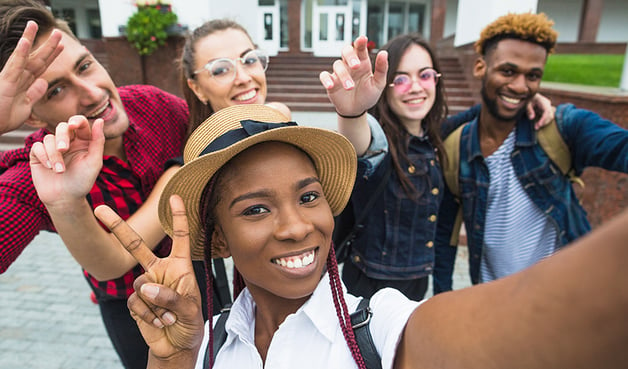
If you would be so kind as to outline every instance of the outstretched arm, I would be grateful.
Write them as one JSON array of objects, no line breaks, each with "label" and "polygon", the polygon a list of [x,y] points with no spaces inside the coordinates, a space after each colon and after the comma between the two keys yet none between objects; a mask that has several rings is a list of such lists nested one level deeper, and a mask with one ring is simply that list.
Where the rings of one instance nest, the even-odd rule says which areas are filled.
[{"label": "outstretched arm", "polygon": [[42,43],[37,49],[33,49],[38,26],[35,22],[29,21],[15,49],[0,72],[0,120],[0,135],[18,129],[29,117],[33,106],[44,94],[48,86],[46,81],[39,77],[59,54],[64,47],[60,44],[61,34],[58,30],[53,31],[47,40]]},{"label": "outstretched arm", "polygon": [[388,64],[386,51],[380,51],[376,57],[374,73],[371,68],[371,62],[366,45],[368,41],[366,37],[360,36],[354,41],[353,45],[347,45],[342,52],[342,59],[336,60],[333,65],[333,74],[326,71],[321,72],[319,78],[326,90],[329,98],[338,113],[338,131],[350,140],[359,156],[363,155],[368,148],[371,140],[371,135],[365,112],[376,103],[385,87]]},{"label": "outstretched arm", "polygon": [[[84,116],[73,116],[68,121],[59,124],[54,135],[47,135],[42,142],[33,145],[30,156],[30,162],[32,178],[39,197],[46,207],[58,233],[73,256],[84,269],[100,280],[108,280],[117,278],[135,266],[137,262],[124,248],[115,237],[99,225],[86,198],[93,186],[102,168],[103,149],[104,145],[103,124],[102,120],[95,121],[92,128]],[[128,220],[153,249],[166,236],[158,222],[157,207],[161,191],[176,168],[171,168],[163,174],[144,203]]]},{"label": "outstretched arm", "polygon": [[398,350],[395,368],[582,368],[624,368],[628,359],[628,314],[628,286],[625,282],[628,274],[624,261],[628,259],[628,209],[622,214],[554,255],[523,271],[495,281],[456,291],[439,294],[418,307],[410,318]]},{"label": "outstretched arm", "polygon": [[108,207],[103,205],[96,208],[94,213],[116,236],[128,251],[145,269],[146,273],[134,282],[135,293],[128,299],[128,307],[150,349],[148,364],[148,369],[161,368],[194,368],[204,332],[204,324],[201,311],[201,301],[200,294],[191,263],[188,222],[183,202],[180,197],[175,195],[170,200],[173,217],[173,244],[171,254],[166,258],[158,258],[149,249],[137,233]]}]

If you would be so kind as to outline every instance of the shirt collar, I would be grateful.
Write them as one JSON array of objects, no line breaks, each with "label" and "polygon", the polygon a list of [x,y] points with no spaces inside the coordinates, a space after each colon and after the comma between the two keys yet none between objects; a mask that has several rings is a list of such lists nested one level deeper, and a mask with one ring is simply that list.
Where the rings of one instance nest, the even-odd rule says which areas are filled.
[{"label": "shirt collar", "polygon": [[[311,297],[295,313],[288,315],[282,325],[294,319],[306,319],[312,324],[312,328],[317,330],[330,342],[334,342],[335,333],[340,329],[329,282],[329,276],[326,272],[321,279]],[[255,302],[246,287],[234,302],[230,312],[230,316],[225,325],[228,335],[225,345],[230,344],[237,336],[243,341],[254,345]],[[343,293],[345,288],[343,284]]]}]

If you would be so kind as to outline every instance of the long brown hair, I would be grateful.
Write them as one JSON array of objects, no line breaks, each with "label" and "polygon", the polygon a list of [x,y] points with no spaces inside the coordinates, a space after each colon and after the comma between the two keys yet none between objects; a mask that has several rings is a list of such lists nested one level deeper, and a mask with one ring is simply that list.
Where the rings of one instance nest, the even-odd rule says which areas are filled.
[{"label": "long brown hair", "polygon": [[208,104],[202,103],[190,88],[187,83],[188,79],[196,79],[194,72],[195,68],[196,46],[198,41],[216,32],[231,29],[238,30],[242,32],[253,42],[245,28],[235,21],[227,19],[217,19],[206,22],[195,29],[186,39],[180,60],[180,82],[184,97],[188,105],[189,113],[188,136],[205,120],[214,113],[214,109]]},{"label": "long brown hair", "polygon": [[[408,149],[410,134],[401,123],[396,114],[392,111],[388,102],[388,98],[391,88],[385,88],[377,103],[369,111],[380,123],[389,142],[393,166],[402,187],[408,196],[415,198],[419,195],[401,165],[402,160],[408,162]],[[438,61],[435,54],[428,43],[417,33],[410,33],[397,36],[383,46],[381,50],[387,50],[389,67],[387,75],[387,86],[392,82],[399,67],[400,62],[404,54],[409,47],[415,44],[426,50],[430,56],[435,70],[440,71]],[[445,91],[441,80],[436,86],[436,94],[434,104],[422,122],[424,130],[430,142],[435,149],[442,163],[446,160],[443,144],[439,131],[440,124],[446,117],[448,113],[445,97]]]}]

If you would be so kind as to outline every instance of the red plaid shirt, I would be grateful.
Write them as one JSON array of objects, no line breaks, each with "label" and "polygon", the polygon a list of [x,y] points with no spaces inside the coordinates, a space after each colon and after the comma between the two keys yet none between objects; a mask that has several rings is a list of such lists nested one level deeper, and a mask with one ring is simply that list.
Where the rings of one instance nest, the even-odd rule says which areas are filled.
[{"label": "red plaid shirt", "polygon": [[[101,204],[107,204],[125,220],[135,212],[147,197],[163,171],[165,162],[169,159],[181,155],[188,118],[187,106],[182,99],[153,87],[136,85],[118,88],[130,125],[123,138],[128,163],[110,155],[103,158],[103,168],[87,198],[93,208]],[[0,272],[2,274],[41,230],[56,231],[45,207],[38,198],[31,177],[29,162],[29,151],[34,142],[41,141],[48,132],[39,130],[26,138],[25,147],[0,153]],[[132,285],[135,278],[143,272],[142,268],[138,265],[120,278],[114,280],[99,282],[87,273],[85,275],[100,297],[126,298],[133,292]],[[171,241],[166,237],[154,251],[159,256],[165,256],[170,252]]]}]

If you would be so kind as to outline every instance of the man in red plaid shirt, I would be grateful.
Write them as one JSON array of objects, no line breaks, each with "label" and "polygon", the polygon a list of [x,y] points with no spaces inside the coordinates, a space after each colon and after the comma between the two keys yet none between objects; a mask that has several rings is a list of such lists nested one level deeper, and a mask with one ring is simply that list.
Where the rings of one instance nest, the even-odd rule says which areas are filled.
[{"label": "man in red plaid shirt", "polygon": [[[162,176],[166,160],[181,155],[188,119],[187,104],[181,99],[151,86],[129,86],[117,88],[107,72],[72,33],[67,24],[54,18],[46,7],[34,0],[13,0],[0,2],[0,134],[14,130],[25,123],[40,129],[26,138],[25,147],[0,153],[0,273],[4,272],[41,230],[58,232],[71,253],[83,268],[85,275],[97,298],[105,326],[125,368],[145,368],[148,349],[126,306],[126,300],[133,291],[133,280],[143,271],[130,255],[94,245],[95,235],[82,231],[84,225],[97,221],[91,210],[101,204],[107,204],[125,219],[140,211],[157,213],[156,209],[141,207]],[[69,201],[64,197],[40,199],[34,186],[29,165],[29,153],[34,143],[43,141],[45,145],[55,145],[53,133],[74,115],[82,115],[89,125],[102,120],[104,136],[104,149],[98,177],[58,184],[51,181],[48,195],[63,192],[65,186],[87,186],[86,195]],[[165,256],[170,252],[171,240],[163,238],[146,241],[156,255]],[[64,212],[65,220],[76,215],[74,223],[56,222],[53,212]],[[128,259],[111,259],[112,254],[128,256]]]}]

